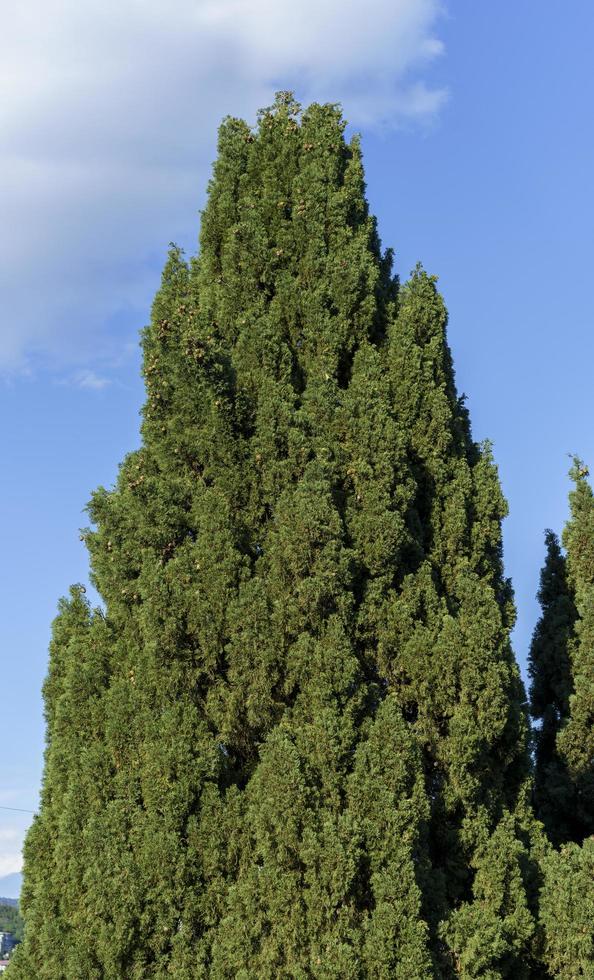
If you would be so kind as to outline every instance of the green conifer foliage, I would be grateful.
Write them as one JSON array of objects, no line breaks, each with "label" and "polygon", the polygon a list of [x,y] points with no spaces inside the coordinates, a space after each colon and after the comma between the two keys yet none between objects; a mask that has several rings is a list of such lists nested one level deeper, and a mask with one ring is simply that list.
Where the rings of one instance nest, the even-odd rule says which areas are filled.
[{"label": "green conifer foliage", "polygon": [[545,957],[551,976],[564,980],[575,980],[594,977],[594,838],[590,837],[581,846],[571,843],[562,847],[560,851],[552,851],[543,863],[544,881],[541,904],[541,912],[546,934]]},{"label": "green conifer foliage", "polygon": [[578,824],[574,838],[579,844],[581,839],[594,833],[594,496],[587,479],[588,471],[577,458],[571,472],[575,485],[570,495],[570,519],[564,531],[563,542],[567,552],[568,574],[578,616],[575,628],[575,639],[571,649],[573,692],[569,699],[569,717],[558,737],[559,751],[567,767],[575,788],[574,802],[575,806],[574,821]]},{"label": "green conifer foliage", "polygon": [[[445,923],[453,910],[452,928],[442,923],[439,932],[445,938],[444,969],[477,976],[466,963],[480,962],[489,976],[520,976],[529,956],[532,917],[528,907],[536,898],[525,893],[530,842],[534,829],[524,796],[528,768],[525,696],[508,638],[515,617],[510,586],[502,574],[501,523],[506,511],[489,447],[472,442],[466,409],[456,393],[451,357],[446,338],[446,313],[433,279],[418,268],[400,294],[398,314],[391,328],[389,350],[393,398],[406,433],[406,451],[416,489],[405,514],[417,548],[399,589],[390,589],[382,603],[362,604],[361,617],[370,617],[377,640],[377,665],[414,725],[423,749],[432,811],[430,841],[438,915]],[[505,924],[497,932],[493,924],[505,908]],[[492,855],[500,855],[506,870],[498,870]],[[481,948],[478,959],[464,944]],[[484,894],[492,905],[487,915]],[[459,928],[463,908],[465,927]]]},{"label": "green conifer foliage", "polygon": [[492,977],[528,978],[533,975],[531,957],[528,953],[535,929],[533,915],[528,905],[523,867],[526,862],[526,849],[522,841],[526,829],[507,811],[491,835],[476,850],[473,863],[476,872],[473,884],[472,900],[463,903],[453,912],[442,933],[453,953],[456,973],[465,978]]},{"label": "green conifer foliage", "polygon": [[572,675],[571,662],[576,616],[573,594],[567,579],[566,561],[561,551],[557,537],[552,531],[547,531],[545,536],[547,555],[541,575],[538,597],[543,612],[533,634],[529,660],[529,673],[531,678],[530,701],[532,717],[541,724],[535,731],[535,759],[534,802],[536,815],[544,824],[551,840],[557,844],[572,838],[577,829],[574,825],[575,815],[574,788],[565,763],[558,750],[557,738],[569,715],[569,702],[572,689]]},{"label": "green conifer foliage", "polygon": [[548,558],[542,574],[539,596],[544,612],[535,632],[531,653],[532,713],[544,721],[537,735],[536,803],[553,843],[562,845],[560,851],[550,849],[542,861],[543,877],[540,914],[545,962],[552,976],[563,978],[594,977],[594,932],[592,925],[594,909],[594,695],[594,497],[587,479],[587,468],[576,458],[570,474],[575,482],[570,497],[570,518],[562,535],[567,557],[564,561],[555,537],[548,531]]},{"label": "green conifer foliage", "polygon": [[[363,570],[344,526],[344,510],[353,487],[344,488],[349,461],[342,437],[348,420],[348,392],[356,361],[382,331],[382,311],[393,290],[388,260],[381,257],[374,224],[367,214],[358,145],[345,146],[341,118],[333,107],[311,107],[297,128],[290,103],[275,114],[264,113],[239,195],[240,227],[231,229],[229,252],[222,245],[217,252],[231,264],[216,270],[240,293],[236,309],[247,310],[250,327],[238,335],[234,356],[239,403],[249,408],[244,422],[253,476],[247,512],[252,515],[254,574],[240,589],[228,657],[229,671],[212,690],[211,707],[224,730],[227,752],[242,755],[244,772],[254,768],[245,793],[245,814],[236,885],[230,890],[227,911],[216,939],[213,956],[215,976],[360,976],[369,887],[362,865],[360,821],[345,800],[361,725],[374,712],[382,695],[362,668],[356,642],[356,601]],[[426,976],[427,953],[413,859],[409,856],[411,930],[421,927],[414,961],[405,942],[386,925],[387,954],[408,976]],[[217,197],[205,217],[206,235],[216,226]],[[246,759],[246,731],[251,746],[266,738],[256,758]],[[298,141],[289,160],[284,159],[292,140]],[[238,262],[248,269],[244,278],[235,271]]]},{"label": "green conifer foliage", "polygon": [[[336,978],[523,977],[533,928],[527,874],[531,828],[522,793],[527,771],[524,695],[508,644],[514,606],[502,571],[500,522],[506,511],[489,451],[472,442],[465,410],[456,395],[443,306],[432,279],[419,270],[400,294],[368,211],[359,145],[344,139],[344,123],[336,106],[299,107],[283,93],[252,129],[238,119],[225,121],[201,229],[199,257],[188,264],[173,246],[143,339],[146,390],[141,449],[125,458],[114,490],[97,490],[88,509],[94,528],[86,533],[94,582],[105,604],[105,614],[90,613],[77,597],[59,615],[47,689],[49,746],[46,764],[46,794],[27,851],[27,927],[17,977],[42,976],[40,936],[50,929],[71,958],[53,962],[48,976],[120,978]],[[97,661],[79,696],[66,701],[60,752],[53,749],[54,710],[69,667]]]},{"label": "green conifer foliage", "polygon": [[363,976],[378,978],[435,976],[427,950],[427,927],[422,912],[431,883],[427,846],[427,833],[430,810],[425,788],[419,748],[409,726],[403,721],[401,707],[391,693],[383,700],[366,739],[359,745],[350,787],[350,806],[359,819],[362,851],[368,864],[372,905],[363,922]]},{"label": "green conifer foliage", "polygon": [[50,649],[50,669],[44,688],[47,735],[44,781],[39,815],[35,817],[25,848],[26,875],[21,904],[27,923],[26,942],[19,947],[10,968],[13,976],[52,978],[63,976],[100,977],[98,963],[86,943],[86,932],[95,925],[85,904],[84,875],[95,859],[94,845],[85,834],[89,818],[101,806],[102,790],[109,776],[102,735],[103,723],[101,696],[107,674],[110,636],[108,626],[99,610],[92,613],[83,595],[84,587],[72,587],[70,599],[61,601],[59,614],[55,621]]}]

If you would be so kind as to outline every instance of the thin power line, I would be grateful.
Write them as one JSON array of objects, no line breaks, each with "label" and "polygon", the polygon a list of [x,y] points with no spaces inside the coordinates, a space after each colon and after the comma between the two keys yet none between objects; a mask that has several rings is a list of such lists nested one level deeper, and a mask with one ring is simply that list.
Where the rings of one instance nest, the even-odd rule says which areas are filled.
[{"label": "thin power line", "polygon": [[21,812],[30,813],[34,814],[37,811],[30,810],[28,809],[12,807],[8,806],[0,805],[0,809],[5,810],[9,810],[15,812]]}]

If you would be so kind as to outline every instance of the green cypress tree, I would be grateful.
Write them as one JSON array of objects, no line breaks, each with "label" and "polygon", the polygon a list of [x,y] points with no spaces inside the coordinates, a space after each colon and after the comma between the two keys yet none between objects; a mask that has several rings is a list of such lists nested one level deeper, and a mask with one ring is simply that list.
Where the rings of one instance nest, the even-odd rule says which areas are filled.
[{"label": "green cypress tree", "polygon": [[532,717],[541,725],[534,732],[535,748],[534,802],[536,815],[545,825],[549,838],[556,844],[572,839],[575,829],[574,789],[564,760],[559,754],[557,739],[569,716],[569,701],[572,690],[571,659],[576,617],[573,595],[567,580],[566,562],[555,534],[549,530],[545,536],[547,555],[541,574],[538,598],[543,612],[534,632],[529,657],[529,674],[531,678],[530,700]]},{"label": "green cypress tree", "polygon": [[587,480],[588,471],[577,458],[570,472],[576,486],[570,495],[570,518],[562,535],[567,557],[562,556],[556,536],[547,531],[548,558],[542,572],[539,596],[543,611],[532,641],[530,671],[533,679],[531,694],[532,714],[543,722],[536,734],[535,802],[538,815],[544,822],[550,838],[561,850],[548,849],[541,861],[543,879],[539,906],[544,961],[552,976],[564,978],[594,977],[593,909],[594,813],[594,664],[592,645],[594,627],[594,498]]},{"label": "green cypress tree", "polygon": [[[104,661],[85,697],[97,708],[90,733],[72,716],[66,757],[91,738],[100,749],[95,798],[89,789],[94,757],[71,769],[72,823],[62,826],[63,800],[44,796],[39,826],[52,826],[38,846],[31,835],[25,872],[30,898],[20,977],[43,976],[34,922],[71,937],[84,960],[54,963],[52,977],[338,977],[525,976],[533,924],[527,875],[531,827],[523,790],[527,773],[525,699],[508,643],[513,614],[510,588],[502,574],[500,522],[505,508],[489,453],[472,442],[465,410],[456,395],[442,303],[432,279],[419,270],[401,293],[368,211],[358,141],[346,142],[338,108],[314,105],[304,112],[283,93],[260,115],[256,132],[233,118],[224,122],[202,227],[199,257],[188,264],[173,247],[144,337],[145,404],[141,448],[126,458],[113,491],[98,490],[89,507],[94,530],[87,532],[93,579],[107,610],[97,621]],[[81,629],[79,659],[90,656],[92,628]],[[65,638],[53,649],[50,677],[70,646]],[[64,903],[59,886],[74,849]],[[48,752],[45,781],[52,782],[57,764]]]},{"label": "green cypress tree", "polygon": [[[114,491],[98,490],[89,507],[95,529],[86,533],[94,582],[107,607],[109,670],[101,685],[102,745],[109,778],[100,785],[101,801],[67,843],[88,859],[75,875],[79,902],[52,910],[46,899],[31,903],[30,923],[45,918],[66,937],[76,927],[89,963],[73,973],[117,977],[233,975],[245,921],[238,913],[242,900],[262,910],[246,975],[293,975],[303,962],[314,975],[358,975],[369,906],[369,882],[361,843],[366,832],[347,797],[357,749],[384,696],[359,663],[354,630],[359,568],[344,526],[343,472],[347,461],[340,444],[341,408],[357,348],[379,338],[394,285],[366,205],[358,144],[346,144],[338,110],[315,105],[299,119],[298,106],[282,95],[273,109],[261,113],[257,133],[231,119],[221,129],[218,159],[202,224],[200,257],[188,266],[173,248],[144,338],[144,371],[147,389],[142,448],[125,459]],[[422,845],[422,774],[408,738],[410,760],[392,793],[413,794],[400,819],[418,848],[395,839],[407,914],[384,924],[386,962],[398,964],[403,976],[428,976],[428,957],[416,865]],[[282,891],[296,858],[280,841],[261,839],[271,826],[304,828],[297,882],[301,904],[287,917]],[[48,891],[55,900],[67,845],[59,827],[47,846],[56,870]],[[41,953],[30,929],[21,961],[39,969]],[[277,759],[287,759],[289,794],[275,780]],[[25,870],[31,884],[36,875],[34,855]],[[257,854],[265,871],[252,881]]]},{"label": "green cypress tree", "polygon": [[559,733],[557,742],[560,754],[566,765],[575,789],[573,822],[574,826],[573,839],[579,843],[585,837],[594,834],[594,496],[587,479],[588,471],[579,459],[575,459],[571,472],[575,486],[570,495],[570,518],[564,530],[563,541],[567,554],[568,575],[577,611],[574,640],[571,650],[572,693],[569,699],[569,711],[566,723]]}]

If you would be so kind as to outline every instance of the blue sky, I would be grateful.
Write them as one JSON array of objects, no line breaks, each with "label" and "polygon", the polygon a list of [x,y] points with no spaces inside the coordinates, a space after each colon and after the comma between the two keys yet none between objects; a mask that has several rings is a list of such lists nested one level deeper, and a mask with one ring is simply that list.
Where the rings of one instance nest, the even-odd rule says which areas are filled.
[{"label": "blue sky", "polygon": [[[169,240],[194,250],[219,118],[228,112],[252,119],[278,88],[293,88],[301,100],[341,101],[352,128],[362,133],[370,201],[385,245],[395,246],[397,268],[404,277],[418,260],[438,276],[450,313],[450,334],[460,390],[466,392],[476,438],[491,438],[511,513],[505,524],[505,561],[516,590],[518,621],[513,643],[522,665],[538,612],[535,601],[545,526],[560,530],[566,517],[570,451],[594,465],[594,340],[591,286],[594,255],[594,138],[591,121],[594,8],[587,0],[559,4],[418,0],[301,0],[299,5],[282,0],[89,0],[25,0],[0,18],[1,299],[0,363],[3,475],[0,485],[2,704],[0,720],[4,751],[0,806],[35,809],[44,749],[41,686],[46,669],[49,631],[57,601],[72,581],[88,582],[87,559],[78,535],[91,489],[112,483],[123,455],[138,444],[138,411],[142,400],[137,334],[146,321]],[[31,815],[0,808],[0,894],[17,894],[21,839]]]}]

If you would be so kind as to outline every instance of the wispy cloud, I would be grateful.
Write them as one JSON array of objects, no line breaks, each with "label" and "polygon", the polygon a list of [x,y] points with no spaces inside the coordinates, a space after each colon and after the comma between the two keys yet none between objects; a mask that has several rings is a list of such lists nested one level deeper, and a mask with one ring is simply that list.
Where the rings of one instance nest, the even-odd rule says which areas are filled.
[{"label": "wispy cloud", "polygon": [[[22,0],[3,9],[0,42],[0,176],[3,193],[0,247],[0,284],[3,318],[0,340],[0,370],[22,369],[40,359],[45,364],[96,365],[131,338],[122,334],[123,322],[141,326],[157,279],[157,267],[170,239],[192,243],[198,230],[196,216],[214,150],[217,123],[227,112],[252,118],[257,107],[269,103],[276,88],[295,88],[300,99],[342,101],[348,118],[358,126],[387,125],[433,117],[447,96],[444,88],[427,83],[427,67],[443,50],[435,31],[441,11],[440,0],[260,0],[87,0]],[[85,387],[96,387],[91,369]]]},{"label": "wispy cloud", "polygon": [[111,384],[111,379],[96,374],[93,370],[85,369],[74,374],[72,378],[72,384],[77,388],[97,391],[103,389]]}]

